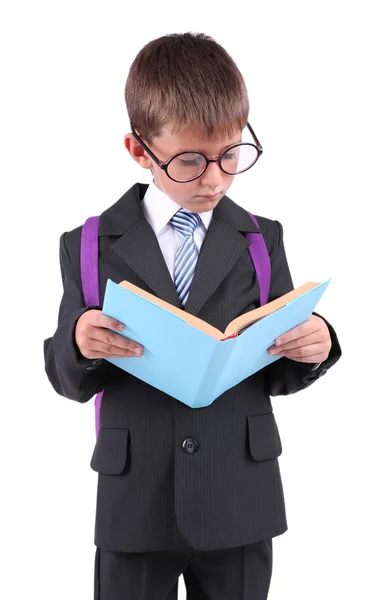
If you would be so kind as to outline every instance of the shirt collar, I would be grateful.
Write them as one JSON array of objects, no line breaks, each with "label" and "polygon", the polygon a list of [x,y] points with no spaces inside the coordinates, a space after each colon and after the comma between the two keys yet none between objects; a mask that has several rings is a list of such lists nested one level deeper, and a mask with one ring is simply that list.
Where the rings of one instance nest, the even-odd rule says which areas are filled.
[{"label": "shirt collar", "polygon": [[[160,234],[175,213],[182,208],[182,207],[156,186],[153,180],[149,185],[142,201],[142,206],[144,214],[152,227],[156,235]],[[210,222],[212,218],[213,210],[198,213],[205,228],[208,229]]]}]

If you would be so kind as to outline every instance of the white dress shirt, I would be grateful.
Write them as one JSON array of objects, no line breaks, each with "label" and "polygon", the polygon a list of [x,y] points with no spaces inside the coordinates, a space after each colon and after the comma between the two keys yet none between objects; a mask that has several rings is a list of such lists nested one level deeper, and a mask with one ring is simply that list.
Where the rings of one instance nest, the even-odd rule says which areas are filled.
[{"label": "white dress shirt", "polygon": [[[174,281],[175,257],[177,249],[183,241],[184,236],[173,227],[169,222],[173,215],[179,210],[191,211],[184,209],[161,190],[157,186],[152,179],[142,201],[142,207],[146,218],[156,235],[163,255],[173,281]],[[213,210],[197,213],[201,217],[201,221],[196,228],[194,235],[195,241],[199,252],[203,242],[213,214]]]}]

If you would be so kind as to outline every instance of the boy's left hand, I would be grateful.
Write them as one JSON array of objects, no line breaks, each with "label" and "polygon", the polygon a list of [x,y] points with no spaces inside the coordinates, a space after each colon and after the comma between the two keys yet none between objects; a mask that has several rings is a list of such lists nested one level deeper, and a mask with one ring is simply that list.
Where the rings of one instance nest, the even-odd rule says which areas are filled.
[{"label": "boy's left hand", "polygon": [[273,341],[276,343],[268,349],[268,354],[282,356],[301,362],[316,363],[322,362],[326,360],[329,354],[332,344],[329,330],[325,321],[321,318],[312,314],[308,320],[281,335]]}]

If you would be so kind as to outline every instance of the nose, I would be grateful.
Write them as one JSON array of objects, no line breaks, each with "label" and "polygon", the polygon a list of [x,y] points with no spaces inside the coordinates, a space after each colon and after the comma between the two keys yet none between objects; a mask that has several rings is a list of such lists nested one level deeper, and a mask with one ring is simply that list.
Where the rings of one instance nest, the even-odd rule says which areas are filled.
[{"label": "nose", "polygon": [[223,173],[220,168],[217,162],[209,163],[209,164],[205,172],[201,177],[201,184],[213,189],[221,185],[223,178]]}]

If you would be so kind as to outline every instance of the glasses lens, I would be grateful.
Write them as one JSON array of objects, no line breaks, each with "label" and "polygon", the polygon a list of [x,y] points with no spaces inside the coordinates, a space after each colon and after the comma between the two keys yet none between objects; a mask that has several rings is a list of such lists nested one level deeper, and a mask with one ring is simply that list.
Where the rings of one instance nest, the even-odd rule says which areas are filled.
[{"label": "glasses lens", "polygon": [[[175,157],[168,165],[168,173],[171,178],[180,182],[186,182],[198,177],[204,171],[206,164],[204,156],[199,153],[193,152],[186,152]],[[224,171],[229,174],[235,174],[240,173],[249,168],[255,163],[258,157],[258,150],[254,145],[245,143],[231,148],[221,157],[221,164]]]},{"label": "glasses lens", "polygon": [[250,167],[255,163],[258,157],[258,151],[256,147],[250,144],[245,143],[231,148],[221,157],[221,164],[224,171],[230,174],[236,174],[248,169]]},{"label": "glasses lens", "polygon": [[169,176],[178,181],[183,182],[188,181],[197,177],[202,173],[205,167],[206,163],[204,158],[201,154],[193,152],[186,152],[175,157],[168,165],[168,172]]}]

